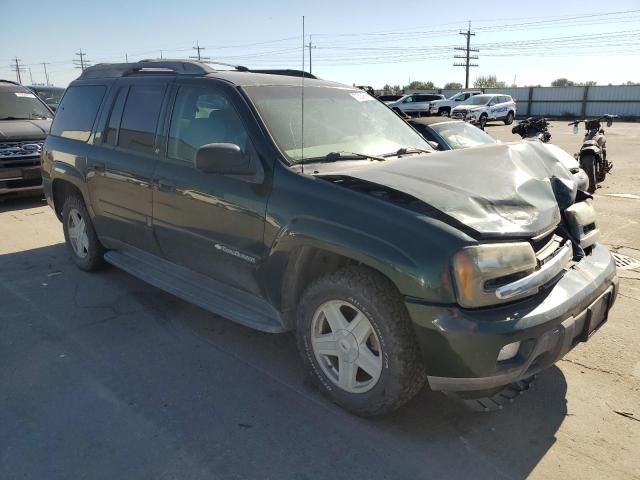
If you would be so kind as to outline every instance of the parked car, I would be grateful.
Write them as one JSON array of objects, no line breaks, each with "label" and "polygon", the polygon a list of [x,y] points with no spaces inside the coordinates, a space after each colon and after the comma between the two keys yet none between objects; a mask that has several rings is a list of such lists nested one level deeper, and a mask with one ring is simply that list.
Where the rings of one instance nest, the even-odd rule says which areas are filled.
[{"label": "parked car", "polygon": [[398,100],[392,103],[389,103],[388,106],[393,109],[397,109],[411,116],[418,116],[429,115],[430,107],[430,102],[436,100],[445,99],[444,95],[436,94],[414,93],[415,94],[405,95]]},{"label": "parked car", "polygon": [[42,186],[40,167],[40,154],[43,143],[51,124],[53,113],[31,90],[14,82],[6,80],[0,80],[0,194],[36,191],[40,190]]},{"label": "parked car", "polygon": [[451,117],[468,121],[477,124],[483,129],[488,121],[495,120],[503,120],[506,126],[512,123],[516,114],[516,103],[510,95],[494,94],[483,94],[473,96],[462,102],[459,106],[455,107],[451,110]]},{"label": "parked car", "polygon": [[401,98],[403,97],[403,95],[397,94],[382,94],[384,95],[379,95],[377,96],[378,100],[382,101],[383,103],[388,104],[395,102]]},{"label": "parked car", "polygon": [[439,150],[449,150],[473,147],[481,145],[497,143],[496,141],[482,130],[467,122],[460,120],[438,117],[422,117],[424,118],[408,119],[409,123],[436,148]]},{"label": "parked car", "polygon": [[[467,148],[496,143],[497,142],[484,131],[465,121],[439,117],[426,117],[422,118],[410,119],[407,121],[435,148],[439,150],[451,150]],[[574,157],[555,145],[547,144],[548,148],[558,161],[562,163],[572,174],[579,190],[588,192],[590,183],[588,176]],[[526,141],[538,141],[533,138]]]},{"label": "parked car", "polygon": [[473,96],[482,94],[482,91],[466,91],[464,92],[460,92],[454,95],[447,99],[441,100],[436,100],[431,103],[430,107],[430,111],[431,115],[449,116],[452,109],[457,106],[462,102]]},{"label": "parked car", "polygon": [[[343,407],[360,415],[382,415],[411,399],[427,380],[432,389],[472,398],[495,397],[499,403],[602,326],[618,290],[615,266],[608,249],[600,243],[591,200],[578,192],[570,175],[541,143],[523,142],[436,153],[414,129],[374,98],[358,89],[326,81],[240,71],[216,71],[207,65],[188,61],[146,61],[133,64],[98,65],[88,68],[67,88],[42,154],[45,194],[61,223],[71,259],[82,270],[95,270],[108,262],[160,288],[245,326],[268,332],[295,331],[303,363],[321,391]],[[304,132],[301,123],[302,87],[304,91]]]},{"label": "parked car", "polygon": [[28,87],[35,93],[48,105],[51,110],[55,112],[64,93],[65,89],[61,87],[43,86],[36,85]]}]

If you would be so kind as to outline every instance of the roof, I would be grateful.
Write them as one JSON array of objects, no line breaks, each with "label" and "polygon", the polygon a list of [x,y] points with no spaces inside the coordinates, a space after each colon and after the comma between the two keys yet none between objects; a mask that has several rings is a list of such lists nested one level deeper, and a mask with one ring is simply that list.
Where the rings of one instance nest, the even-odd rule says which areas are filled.
[{"label": "roof", "polygon": [[434,116],[432,117],[424,117],[414,118],[407,120],[410,123],[425,125],[429,126],[441,123],[454,122],[462,122],[462,120],[454,119],[448,117]]}]

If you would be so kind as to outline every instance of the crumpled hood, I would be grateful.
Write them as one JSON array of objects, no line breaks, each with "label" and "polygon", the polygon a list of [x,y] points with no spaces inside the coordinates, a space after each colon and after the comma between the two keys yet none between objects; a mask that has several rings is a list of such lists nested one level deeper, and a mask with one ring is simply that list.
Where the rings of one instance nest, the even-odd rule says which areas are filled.
[{"label": "crumpled hood", "polygon": [[460,224],[464,224],[479,233],[481,237],[531,237],[546,231],[560,222],[560,203],[564,209],[575,200],[576,186],[571,174],[542,143],[518,142],[393,159],[382,162],[352,162],[339,172],[334,170],[340,163],[331,165],[330,172],[318,171],[320,175],[342,175],[389,187],[407,194],[437,209]]},{"label": "crumpled hood", "polygon": [[51,120],[2,120],[0,123],[0,141],[40,140],[44,139],[48,133],[52,122]]}]

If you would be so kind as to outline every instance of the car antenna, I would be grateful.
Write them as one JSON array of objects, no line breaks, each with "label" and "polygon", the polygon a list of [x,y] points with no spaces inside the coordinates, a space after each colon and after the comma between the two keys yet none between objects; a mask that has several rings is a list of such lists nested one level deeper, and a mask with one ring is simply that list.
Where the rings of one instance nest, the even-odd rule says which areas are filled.
[{"label": "car antenna", "polygon": [[301,167],[301,173],[305,174],[304,173],[304,97],[305,65],[305,17],[303,14],[302,19],[302,77],[301,100],[301,161],[300,159]]}]

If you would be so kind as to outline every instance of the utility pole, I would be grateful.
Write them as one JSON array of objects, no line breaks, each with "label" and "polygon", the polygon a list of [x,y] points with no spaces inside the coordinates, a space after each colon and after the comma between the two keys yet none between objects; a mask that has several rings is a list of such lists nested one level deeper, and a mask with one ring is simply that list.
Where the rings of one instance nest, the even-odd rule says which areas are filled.
[{"label": "utility pole", "polygon": [[475,36],[475,33],[471,33],[470,21],[466,32],[462,31],[458,33],[466,37],[466,47],[456,47],[454,50],[465,51],[465,55],[455,55],[454,58],[464,59],[466,61],[463,63],[454,63],[454,66],[460,66],[465,67],[465,88],[468,89],[469,87],[469,75],[471,67],[478,67],[478,64],[473,64],[469,62],[472,60],[477,60],[479,56],[475,55],[471,56],[471,52],[479,52],[479,50],[470,48],[470,42],[471,36]]},{"label": "utility pole", "polygon": [[193,59],[197,59],[199,62],[203,61],[205,62],[211,59],[209,57],[205,57],[201,55],[201,51],[207,49],[204,47],[200,47],[198,41],[197,41],[195,46],[191,48],[197,51],[197,56],[190,56],[189,58]]},{"label": "utility pole", "polygon": [[128,60],[128,55],[129,54],[125,53],[125,62],[128,63],[129,63]]},{"label": "utility pole", "polygon": [[164,51],[160,50],[160,59],[163,59],[163,52]]},{"label": "utility pole", "polygon": [[312,35],[309,35],[309,43],[307,44],[309,51],[309,72],[311,75],[312,71],[312,49],[317,47],[312,45]]},{"label": "utility pole", "polygon": [[80,51],[75,53],[79,58],[73,61],[75,68],[79,68],[82,72],[83,71],[89,66],[89,61],[85,59],[86,53],[82,52],[81,48]]},{"label": "utility pole", "polygon": [[44,68],[44,72],[45,76],[46,84],[48,87],[50,84],[49,77],[46,66],[49,63],[47,62],[42,62],[42,64]]},{"label": "utility pole", "polygon": [[20,63],[21,61],[22,60],[16,57],[14,60],[15,63],[11,65],[11,69],[16,72],[17,82],[22,85],[21,75],[21,71],[22,73],[25,69],[24,65]]},{"label": "utility pole", "polygon": [[31,86],[32,85],[34,84],[33,79],[31,68],[29,66],[28,70],[29,72]]}]

